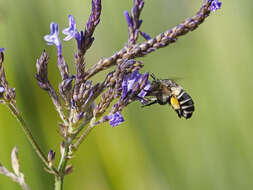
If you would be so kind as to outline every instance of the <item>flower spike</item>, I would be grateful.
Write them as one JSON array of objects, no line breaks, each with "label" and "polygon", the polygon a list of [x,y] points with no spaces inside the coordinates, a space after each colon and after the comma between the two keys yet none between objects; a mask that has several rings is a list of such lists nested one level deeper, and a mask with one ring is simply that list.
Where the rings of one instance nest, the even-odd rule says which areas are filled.
[{"label": "flower spike", "polygon": [[48,45],[56,45],[57,49],[58,57],[61,56],[62,52],[62,47],[61,42],[58,36],[59,35],[59,31],[58,24],[57,24],[53,22],[51,22],[50,27],[50,34],[45,36],[44,35],[44,40],[46,41]]}]

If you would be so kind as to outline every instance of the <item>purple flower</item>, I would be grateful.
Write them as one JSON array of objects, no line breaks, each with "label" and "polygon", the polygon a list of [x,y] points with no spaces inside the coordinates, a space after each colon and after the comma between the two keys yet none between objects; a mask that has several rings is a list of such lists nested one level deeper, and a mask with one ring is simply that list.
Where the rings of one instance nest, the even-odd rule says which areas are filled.
[{"label": "purple flower", "polygon": [[122,116],[120,112],[115,112],[117,113],[111,114],[109,115],[108,118],[110,122],[110,125],[113,127],[117,126],[121,123],[124,122],[124,118]]},{"label": "purple flower", "polygon": [[62,40],[67,41],[71,40],[69,39],[75,38],[77,41],[78,47],[80,50],[81,46],[81,41],[84,35],[83,31],[81,31],[81,35],[77,30],[76,25],[76,23],[73,16],[71,15],[69,15],[69,27],[64,29],[62,32],[63,34],[68,35]]},{"label": "purple flower", "polygon": [[148,34],[144,32],[140,32],[141,36],[146,40],[150,40],[151,38]]},{"label": "purple flower", "polygon": [[138,70],[134,70],[136,71],[132,72],[130,76],[126,75],[123,80],[122,85],[122,89],[123,93],[122,95],[122,99],[126,98],[127,96],[138,91],[140,91],[141,92],[137,94],[137,97],[142,98],[144,98],[147,93],[146,90],[147,92],[150,88],[150,83],[148,80],[149,75],[148,73],[142,74],[140,74]]},{"label": "purple flower", "polygon": [[44,36],[44,40],[46,41],[48,45],[56,45],[57,49],[58,57],[61,56],[62,52],[62,49],[61,42],[58,36],[59,34],[58,24],[57,24],[53,22],[51,22],[50,27],[50,33],[51,34]]},{"label": "purple flower", "polygon": [[215,11],[221,8],[222,3],[217,0],[212,0],[214,1],[210,0],[209,1],[209,2],[212,1],[210,8],[210,10],[214,12]]},{"label": "purple flower", "polygon": [[124,11],[124,15],[126,19],[128,26],[128,27],[132,28],[133,26],[132,19],[129,14],[128,11]]},{"label": "purple flower", "polygon": [[62,40],[67,41],[69,41],[71,39],[75,37],[75,38],[79,39],[80,37],[80,35],[76,28],[76,23],[73,16],[71,15],[69,15],[69,27],[64,29],[63,29],[62,33],[66,35],[66,37]]},{"label": "purple flower", "polygon": [[[150,90],[151,86],[150,82],[148,81],[146,85],[145,86],[138,95],[138,97],[143,98],[145,97],[149,90]],[[143,100],[142,98],[141,103]]]},{"label": "purple flower", "polygon": [[5,49],[6,48],[0,48],[0,53],[2,53]]}]

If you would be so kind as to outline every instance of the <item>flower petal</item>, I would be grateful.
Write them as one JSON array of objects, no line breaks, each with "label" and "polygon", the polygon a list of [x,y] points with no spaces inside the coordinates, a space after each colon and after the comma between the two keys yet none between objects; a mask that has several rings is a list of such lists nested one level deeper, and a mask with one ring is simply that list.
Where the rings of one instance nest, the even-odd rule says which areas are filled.
[{"label": "flower petal", "polygon": [[[210,10],[214,12],[215,11],[221,8],[222,3],[221,2],[217,0],[213,0],[211,4]],[[212,0],[208,0],[210,1]]]},{"label": "flower petal", "polygon": [[69,27],[62,30],[62,33],[66,35],[66,37],[62,40],[67,41],[71,39],[76,37],[78,32],[76,28],[76,23],[73,16],[71,15],[69,15]]},{"label": "flower petal", "polygon": [[45,35],[44,38],[45,42],[46,41],[48,45],[56,45],[57,49],[58,49],[58,55],[61,55],[61,42],[58,36],[59,35],[59,31],[58,24],[57,24],[53,22],[51,22],[50,27],[50,33],[49,35]]},{"label": "flower petal", "polygon": [[121,123],[124,122],[124,118],[122,116],[120,112],[117,112],[108,116],[109,117],[110,125],[113,127],[117,126]]}]

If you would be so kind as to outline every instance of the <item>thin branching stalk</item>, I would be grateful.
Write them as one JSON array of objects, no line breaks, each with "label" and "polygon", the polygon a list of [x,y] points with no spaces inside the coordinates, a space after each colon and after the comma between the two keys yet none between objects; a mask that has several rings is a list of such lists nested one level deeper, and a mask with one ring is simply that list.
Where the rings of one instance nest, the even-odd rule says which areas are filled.
[{"label": "thin branching stalk", "polygon": [[25,176],[18,176],[8,170],[8,169],[1,165],[1,162],[0,165],[0,174],[2,174],[9,178],[20,185],[21,186],[23,190],[30,190],[28,186],[25,182],[23,178]]},{"label": "thin branching stalk", "polygon": [[15,106],[11,103],[7,103],[7,106],[13,114],[20,124],[27,138],[32,146],[34,150],[37,154],[39,158],[40,158],[47,168],[49,170],[53,172],[55,174],[53,175],[58,175],[58,172],[56,168],[54,167],[50,168],[49,165],[49,163],[45,155],[42,151],[38,144],[32,135],[32,134],[26,123]]},{"label": "thin branching stalk", "polygon": [[84,140],[85,140],[90,133],[95,127],[96,126],[94,122],[95,122],[96,118],[93,118],[90,123],[89,125],[77,140],[73,146],[73,149],[76,151]]},{"label": "thin branching stalk", "polygon": [[110,57],[101,59],[98,63],[88,70],[86,72],[85,80],[87,80],[93,76],[97,73],[121,62],[121,59],[133,59],[145,56],[150,53],[160,48],[168,46],[168,45],[176,42],[178,37],[185,35],[191,31],[194,31],[199,25],[203,23],[210,13],[210,7],[213,1],[207,1],[193,17],[187,19],[180,24],[164,32],[159,34],[155,37],[148,40],[144,42],[136,44],[129,44],[116,53]]}]

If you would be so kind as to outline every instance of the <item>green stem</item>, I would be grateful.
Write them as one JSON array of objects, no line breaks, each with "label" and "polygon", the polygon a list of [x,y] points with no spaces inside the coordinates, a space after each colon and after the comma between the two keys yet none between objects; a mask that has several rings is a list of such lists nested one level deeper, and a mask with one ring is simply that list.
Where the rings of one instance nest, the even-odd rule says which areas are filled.
[{"label": "green stem", "polygon": [[68,157],[69,151],[70,150],[69,147],[72,142],[72,140],[70,137],[64,144],[64,151],[62,155],[61,154],[61,158],[58,166],[58,171],[60,176],[64,176],[64,172],[68,161]]},{"label": "green stem", "polygon": [[23,130],[27,138],[35,151],[39,157],[49,170],[53,172],[56,175],[58,175],[58,172],[55,167],[50,168],[49,165],[47,158],[41,150],[39,146],[32,135],[32,134],[28,127],[26,123],[13,103],[9,102],[11,103],[7,103],[7,105],[8,107],[19,122],[20,123]]},{"label": "green stem", "polygon": [[89,125],[84,132],[78,139],[74,145],[73,147],[75,151],[76,150],[77,150],[80,145],[86,138],[92,130],[92,128],[93,130],[95,126],[93,125]]},{"label": "green stem", "polygon": [[55,178],[55,190],[63,190],[63,181],[64,177],[62,176],[63,177],[57,176]]}]

